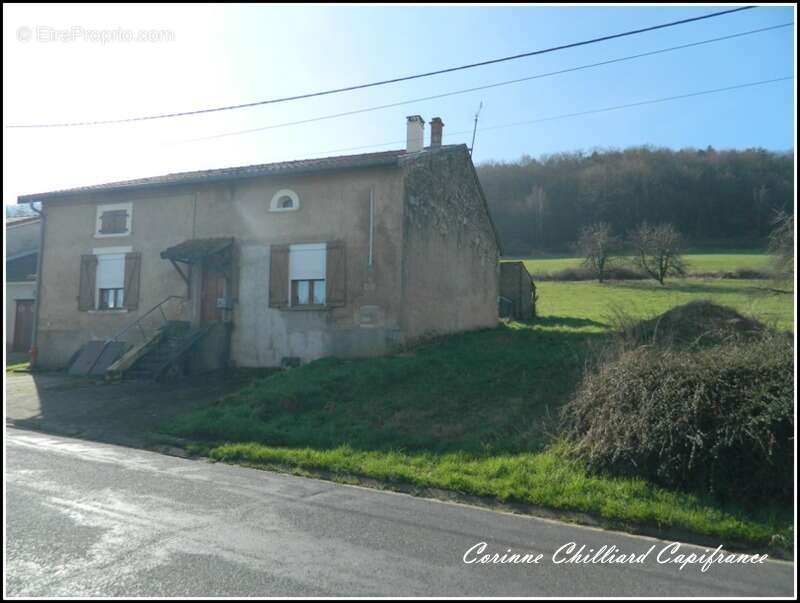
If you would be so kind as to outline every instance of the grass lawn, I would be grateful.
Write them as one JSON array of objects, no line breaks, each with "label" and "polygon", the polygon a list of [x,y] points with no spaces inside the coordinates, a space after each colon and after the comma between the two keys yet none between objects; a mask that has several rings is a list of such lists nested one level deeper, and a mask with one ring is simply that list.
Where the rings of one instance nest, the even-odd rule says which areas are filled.
[{"label": "grass lawn", "polygon": [[512,323],[493,329],[441,338],[394,356],[355,360],[324,359],[256,381],[207,408],[183,415],[163,426],[163,432],[192,439],[210,458],[259,466],[323,471],[346,479],[356,476],[437,488],[572,511],[590,512],[615,524],[634,522],[688,530],[730,541],[764,545],[775,533],[789,538],[792,527],[791,509],[724,507],[700,496],[666,490],[641,480],[608,478],[588,474],[580,465],[566,459],[555,436],[553,420],[578,383],[588,354],[587,343],[608,337],[614,308],[645,319],[693,299],[709,299],[791,330],[793,295],[765,293],[762,281],[691,279],[669,282],[667,287],[646,281],[599,284],[591,282],[539,282],[539,319],[531,323]]},{"label": "grass lawn", "polygon": [[17,362],[12,364],[6,364],[6,372],[29,372],[30,368],[30,362],[26,360],[26,361]]},{"label": "grass lawn", "polygon": [[[769,267],[770,256],[762,252],[728,252],[724,253],[706,253],[688,254],[684,256],[690,274],[708,274],[730,272],[740,269],[765,270]],[[558,258],[524,259],[527,270],[533,275],[539,275],[548,274],[569,268],[575,268],[580,266],[582,259],[575,257],[556,257]]]}]

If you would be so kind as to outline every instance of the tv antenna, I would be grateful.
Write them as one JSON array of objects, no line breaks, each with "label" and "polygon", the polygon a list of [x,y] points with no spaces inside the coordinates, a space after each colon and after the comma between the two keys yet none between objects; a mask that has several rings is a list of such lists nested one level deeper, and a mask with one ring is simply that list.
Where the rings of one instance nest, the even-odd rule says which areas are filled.
[{"label": "tv antenna", "polygon": [[474,125],[473,129],[472,140],[470,148],[470,155],[472,155],[474,149],[475,139],[477,129],[477,125],[480,113],[483,105],[482,101],[481,101],[478,109],[474,117]]}]

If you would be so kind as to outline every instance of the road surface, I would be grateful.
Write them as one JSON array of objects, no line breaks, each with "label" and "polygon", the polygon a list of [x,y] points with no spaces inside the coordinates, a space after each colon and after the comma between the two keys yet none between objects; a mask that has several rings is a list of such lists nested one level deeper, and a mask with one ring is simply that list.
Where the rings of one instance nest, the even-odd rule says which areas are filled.
[{"label": "road surface", "polygon": [[[713,565],[704,574],[698,565],[659,564],[655,556],[667,542],[469,507],[222,464],[176,458],[140,450],[6,428],[7,546],[6,588],[8,596],[602,596],[621,595],[671,596],[754,595],[790,596],[793,592],[793,564],[777,561],[751,565]],[[571,541],[587,550],[614,545],[624,554],[656,549],[640,564],[554,563],[553,553]],[[481,542],[487,542],[485,553],[542,554],[540,563],[514,564],[464,563],[466,550]],[[702,553],[705,549],[683,545],[679,552]]]}]

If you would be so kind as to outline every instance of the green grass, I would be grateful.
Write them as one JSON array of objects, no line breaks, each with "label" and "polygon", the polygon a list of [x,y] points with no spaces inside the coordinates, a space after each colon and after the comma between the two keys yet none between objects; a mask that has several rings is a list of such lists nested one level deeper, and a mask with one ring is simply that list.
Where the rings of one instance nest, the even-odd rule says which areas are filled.
[{"label": "green grass", "polygon": [[702,496],[665,490],[641,480],[615,479],[588,474],[580,465],[566,459],[554,437],[554,416],[571,395],[582,374],[590,345],[609,336],[614,312],[619,310],[646,319],[689,300],[710,299],[786,329],[792,329],[793,295],[769,293],[763,281],[709,279],[670,280],[666,287],[647,281],[600,284],[593,282],[539,282],[539,319],[531,323],[512,323],[493,329],[441,338],[388,357],[353,360],[324,359],[258,380],[205,409],[183,415],[163,426],[164,433],[192,438],[211,458],[266,467],[289,467],[438,488],[573,511],[589,512],[612,522],[636,522],[688,530],[722,539],[764,545],[774,533],[786,537],[792,530],[791,509],[724,507]]},{"label": "green grass", "polygon": [[412,454],[395,451],[377,453],[344,446],[330,449],[276,447],[255,443],[236,443],[214,447],[209,454],[214,460],[243,463],[270,468],[287,466],[310,471],[320,470],[344,476],[363,476],[388,482],[411,484],[420,487],[438,488],[507,501],[526,503],[563,511],[587,512],[604,519],[613,525],[638,524],[683,530],[718,538],[728,543],[765,545],[777,535],[785,542],[791,542],[792,509],[762,509],[747,511],[733,507],[727,508],[693,494],[669,491],[639,479],[623,479],[589,475],[577,462],[568,459],[557,444],[544,452],[474,456],[462,453],[436,454]]},{"label": "green grass", "polygon": [[517,324],[439,339],[404,353],[386,357],[355,360],[325,359],[258,381],[208,409],[182,417],[169,427],[174,435],[190,435],[229,441],[259,441],[282,446],[309,446],[327,449],[343,445],[371,451],[412,450],[439,453],[459,451],[476,454],[540,449],[547,441],[547,417],[565,401],[579,378],[586,341],[601,334],[576,331],[592,322],[555,319],[535,324]]},{"label": "green grass", "polygon": [[593,321],[583,330],[606,330],[612,326],[614,313],[619,310],[632,317],[647,318],[663,313],[673,307],[699,299],[707,299],[733,308],[743,315],[754,317],[771,326],[785,330],[793,330],[793,295],[773,292],[763,280],[725,279],[671,279],[663,287],[652,281],[622,281],[600,284],[592,281],[578,282],[544,281],[537,283],[538,309],[540,315],[556,321],[558,317],[568,317],[576,321]]},{"label": "green grass", "polygon": [[30,372],[30,361],[23,361],[15,363],[6,365],[6,372],[10,372],[14,373],[21,372]]},{"label": "green grass", "polygon": [[[766,271],[769,267],[771,257],[763,252],[728,252],[724,253],[704,253],[688,254],[684,256],[689,274],[710,274],[728,272],[745,269]],[[524,259],[525,266],[532,275],[545,275],[569,268],[575,268],[581,265],[581,258],[573,257],[555,257],[557,258]]]}]

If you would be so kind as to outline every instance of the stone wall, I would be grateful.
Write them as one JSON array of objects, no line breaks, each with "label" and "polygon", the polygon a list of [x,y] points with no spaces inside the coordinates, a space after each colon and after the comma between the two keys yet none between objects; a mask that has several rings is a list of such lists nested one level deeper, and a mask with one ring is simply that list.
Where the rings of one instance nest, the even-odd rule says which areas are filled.
[{"label": "stone wall", "polygon": [[405,198],[403,224],[404,247],[402,277],[403,305],[403,332],[406,340],[473,329],[497,326],[497,314],[499,246],[480,186],[466,146],[440,148],[409,156],[404,165]]}]

